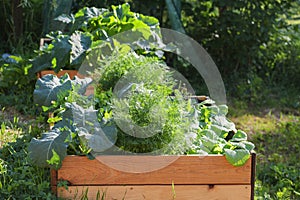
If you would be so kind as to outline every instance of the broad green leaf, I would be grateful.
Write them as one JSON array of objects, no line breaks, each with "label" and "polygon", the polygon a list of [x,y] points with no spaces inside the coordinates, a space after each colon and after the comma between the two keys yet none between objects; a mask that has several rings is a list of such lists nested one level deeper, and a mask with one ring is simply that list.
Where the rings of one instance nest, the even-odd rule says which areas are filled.
[{"label": "broad green leaf", "polygon": [[40,71],[47,69],[50,69],[52,65],[52,59],[53,59],[50,53],[45,53],[37,57],[32,60],[32,68],[29,69],[29,73],[35,74]]},{"label": "broad green leaf", "polygon": [[212,124],[213,124],[217,126],[221,127],[222,131],[228,132],[232,131],[236,132],[235,124],[227,119],[225,115],[218,115],[211,117],[211,119]]},{"label": "broad green leaf", "polygon": [[57,38],[53,43],[52,41],[53,46],[54,46],[51,52],[51,56],[52,58],[56,58],[56,66],[53,66],[56,73],[59,72],[60,69],[65,67],[69,64],[71,48],[72,47],[70,43],[69,42],[70,36],[66,35],[61,35],[61,36]]},{"label": "broad green leaf", "polygon": [[94,19],[100,16],[109,10],[102,8],[88,7],[90,8],[86,7],[78,11],[75,15],[75,22],[72,28],[72,32],[76,31],[74,30],[78,30],[82,29],[86,30],[89,22]]},{"label": "broad green leaf", "polygon": [[87,51],[90,47],[92,42],[91,37],[89,34],[87,34],[80,32],[76,32],[72,34],[69,41],[72,46],[71,49],[70,64],[73,65],[80,65],[83,61],[85,58],[86,53]]},{"label": "broad green leaf", "polygon": [[[50,36],[51,39],[52,37],[52,43],[46,47],[49,47],[45,49],[41,52],[41,54],[36,57],[32,60],[32,68],[30,68],[29,73],[36,73],[43,70],[48,69],[52,69],[57,73],[60,69],[69,65],[70,54],[71,50],[71,45],[69,41],[70,36],[66,35],[61,35],[63,34],[59,33],[58,34],[54,36]],[[54,60],[55,58],[55,62],[51,62]]]},{"label": "broad green leaf", "polygon": [[245,144],[245,149],[246,149],[250,152],[252,152],[254,150],[255,146],[252,142],[246,141],[242,141],[243,144]]},{"label": "broad green leaf", "polygon": [[74,102],[72,103],[66,103],[67,109],[68,107],[67,113],[69,114],[64,114],[64,118],[69,118],[74,124],[78,131],[78,135],[86,141],[87,146],[91,148],[96,152],[101,152],[106,150],[114,145],[116,141],[117,137],[117,130],[115,125],[106,125],[99,123],[97,115],[97,110],[95,110],[91,107],[85,109]]},{"label": "broad green leaf", "polygon": [[63,15],[61,15],[56,18],[55,19],[55,20],[60,21],[67,24],[72,23],[74,23],[75,20],[74,15],[70,14],[72,15],[61,14]]},{"label": "broad green leaf", "polygon": [[112,125],[104,127],[100,128],[96,127],[95,128],[92,132],[88,132],[86,129],[82,128],[78,129],[80,130],[78,134],[81,138],[83,138],[89,148],[90,148],[95,152],[102,152],[110,148],[116,143],[117,137],[117,130],[116,126]]},{"label": "broad green leaf", "polygon": [[34,101],[36,103],[41,106],[51,106],[51,102],[53,101],[57,101],[59,95],[67,96],[69,91],[72,89],[72,85],[71,81],[67,75],[60,79],[57,76],[49,74],[49,75],[44,76],[37,81],[33,95]]},{"label": "broad green leaf", "polygon": [[247,135],[244,131],[238,130],[233,136],[231,140],[229,141],[246,141],[247,139]]},{"label": "broad green leaf", "polygon": [[81,9],[76,13],[75,17],[77,21],[80,17],[84,17],[84,20],[86,20],[102,15],[100,14],[104,14],[102,13],[108,10],[106,9],[101,8],[101,9],[94,7],[86,7]]},{"label": "broad green leaf", "polygon": [[124,20],[126,15],[129,14],[130,10],[130,5],[128,3],[124,3],[124,4],[116,6],[112,6],[113,12],[115,17],[118,19],[122,21]]},{"label": "broad green leaf", "polygon": [[50,74],[44,76],[37,81],[34,92],[33,96],[34,98],[34,102],[41,106],[45,106],[47,107],[51,106],[51,102],[53,101],[57,101],[59,98],[63,98],[68,96],[70,91],[71,91],[75,88],[77,88],[77,92],[80,94],[84,94],[89,84],[91,84],[92,80],[91,78],[87,78],[81,79],[75,76],[73,80],[72,81],[68,75],[69,74],[66,74],[60,78],[54,75]]},{"label": "broad green leaf", "polygon": [[141,14],[139,14],[138,17],[138,19],[142,21],[146,24],[151,27],[154,27],[159,26],[159,20],[154,17],[150,16],[145,16]]},{"label": "broad green leaf", "polygon": [[73,103],[66,103],[67,110],[68,116],[64,115],[64,118],[68,118],[73,121],[74,125],[78,128],[82,127],[86,129],[88,132],[92,132],[97,127],[99,128],[100,126],[97,115],[98,110],[93,109],[93,107],[90,107],[86,109],[82,107],[75,102],[71,102]]},{"label": "broad green leaf", "polygon": [[228,106],[226,105],[221,105],[217,106],[219,107],[219,114],[223,115],[227,115],[228,111]]},{"label": "broad green leaf", "polygon": [[219,110],[218,106],[214,105],[208,107],[207,108],[210,112],[212,116],[217,115],[219,114]]},{"label": "broad green leaf", "polygon": [[224,149],[225,153],[225,156],[228,162],[235,166],[240,166],[244,165],[249,158],[250,158],[250,154],[248,150],[242,149],[237,149],[233,150],[229,149]]},{"label": "broad green leaf", "polygon": [[230,141],[230,145],[231,144],[233,149],[246,149],[246,145],[244,143],[240,142],[234,142]]},{"label": "broad green leaf", "polygon": [[228,128],[214,124],[213,123],[210,127],[210,129],[214,131],[219,137],[225,138],[228,134]]},{"label": "broad green leaf", "polygon": [[212,151],[212,150],[218,142],[218,138],[219,138],[215,132],[211,130],[205,130],[200,133],[204,135],[201,138],[202,144],[206,147]]},{"label": "broad green leaf", "polygon": [[[54,155],[54,159],[58,160],[57,159],[53,153],[55,150],[55,152],[59,157],[60,161],[64,160],[63,159],[67,154],[67,148],[68,144],[65,142],[67,138],[71,135],[70,134],[67,130],[62,132],[58,129],[54,129],[50,131],[42,134],[42,137],[39,139],[33,138],[30,143],[28,148],[29,154],[30,157],[34,164],[35,164],[41,167],[48,167],[49,165],[48,161],[46,160],[51,160]],[[53,166],[57,168],[60,167],[58,166],[60,165]]]}]

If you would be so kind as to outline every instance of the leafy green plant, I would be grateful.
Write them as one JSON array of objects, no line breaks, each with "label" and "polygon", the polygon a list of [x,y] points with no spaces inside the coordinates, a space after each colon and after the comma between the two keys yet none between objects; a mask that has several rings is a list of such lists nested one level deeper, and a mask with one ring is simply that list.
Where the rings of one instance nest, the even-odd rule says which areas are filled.
[{"label": "leafy green plant", "polygon": [[32,60],[33,67],[29,70],[33,73],[46,69],[52,69],[56,72],[60,71],[60,69],[78,69],[88,53],[90,51],[104,41],[113,36],[119,33],[132,30],[134,34],[134,41],[125,35],[119,37],[118,40],[124,43],[131,43],[136,46],[140,54],[147,54],[152,52],[148,50],[157,48],[158,50],[153,52],[161,56],[161,52],[162,44],[158,20],[156,18],[132,12],[130,9],[129,3],[117,6],[112,6],[112,11],[105,9],[92,7],[90,8],[84,8],[80,10],[74,15],[73,14],[69,16],[65,15],[60,16],[56,19],[70,25],[69,29],[70,31],[66,33],[56,32],[48,35],[52,40],[51,44],[45,46],[39,51],[37,56]]},{"label": "leafy green plant", "polygon": [[252,137],[251,141],[256,144],[257,158],[257,181],[255,191],[257,199],[298,199],[300,195],[300,184],[299,157],[298,153],[300,149],[300,146],[298,142],[300,136],[299,133],[300,128],[299,121],[299,116],[290,116],[289,119],[281,119],[275,126],[274,130],[263,133],[259,132]]},{"label": "leafy green plant", "polygon": [[127,72],[122,78],[116,87],[121,84],[123,87],[116,91],[118,97],[113,99],[112,106],[112,114],[113,120],[117,122],[118,128],[118,139],[115,145],[127,151],[136,153],[155,152],[167,154],[184,154],[188,144],[188,140],[186,136],[192,137],[193,126],[192,123],[195,123],[189,115],[188,105],[189,101],[184,100],[184,88],[174,89],[176,85],[175,79],[172,77],[172,73],[165,64],[160,61],[146,62],[136,67],[132,70]]},{"label": "leafy green plant", "polygon": [[96,90],[95,101],[104,107],[93,108],[93,100],[83,95],[90,81],[77,79],[71,81],[68,77],[57,78],[53,75],[49,75],[38,80],[35,94],[40,105],[53,106],[58,109],[56,122],[52,130],[43,134],[41,138],[32,140],[29,147],[31,158],[38,164],[42,166],[52,166],[59,167],[63,158],[69,153],[82,154],[88,155],[92,152],[100,153],[116,145],[120,153],[128,151],[134,153],[179,154],[191,153],[204,154],[224,154],[229,162],[236,166],[243,165],[249,158],[254,145],[247,141],[247,134],[240,130],[236,130],[234,124],[226,118],[228,107],[223,105],[217,106],[213,101],[200,103],[189,98],[190,94],[181,82],[173,78],[173,73],[163,61],[154,58],[138,55],[133,51],[117,51],[111,57],[102,62],[99,69],[94,72],[98,78],[95,82]]},{"label": "leafy green plant", "polygon": [[[237,166],[241,166],[249,159],[250,155],[254,148],[254,144],[248,141],[247,140],[247,135],[244,131],[240,130],[236,130],[235,124],[227,119],[226,115],[228,111],[228,107],[225,105],[215,105],[213,101],[209,100],[210,101],[205,101],[199,104],[196,110],[199,114],[200,129],[196,139],[194,142],[194,146],[189,153],[212,154],[225,154],[226,158],[232,165]],[[205,105],[209,103],[209,106]]]},{"label": "leafy green plant", "polygon": [[[62,160],[67,154],[68,146],[73,152],[78,153],[88,154],[90,150],[84,146],[83,142],[77,134],[73,123],[80,121],[72,116],[75,115],[82,118],[81,122],[84,124],[88,122],[89,118],[87,116],[94,112],[91,110],[82,111],[83,108],[76,104],[67,103],[69,98],[74,101],[74,96],[69,94],[76,89],[76,94],[84,94],[87,86],[91,83],[91,78],[80,79],[76,77],[72,80],[69,78],[68,73],[59,79],[53,75],[47,75],[37,81],[34,93],[36,103],[43,107],[44,111],[51,112],[55,114],[52,122],[57,122],[53,128],[49,131],[44,133],[39,140],[35,139],[32,139],[29,146],[29,150],[31,158],[34,162],[41,166],[59,166]],[[77,128],[81,126],[77,124]]]},{"label": "leafy green plant", "polygon": [[15,108],[22,111],[26,111],[33,107],[32,104],[32,94],[34,87],[35,80],[35,76],[29,73],[29,69],[31,66],[27,58],[20,56],[13,55],[7,54],[2,54],[0,60],[0,105],[5,106],[15,106]]}]

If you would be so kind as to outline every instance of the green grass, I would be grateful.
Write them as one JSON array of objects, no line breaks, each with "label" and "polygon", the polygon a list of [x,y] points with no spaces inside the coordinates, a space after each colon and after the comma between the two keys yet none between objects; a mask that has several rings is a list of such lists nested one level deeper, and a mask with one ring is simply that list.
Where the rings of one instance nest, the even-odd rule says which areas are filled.
[{"label": "green grass", "polygon": [[42,120],[38,118],[37,120],[25,120],[31,118],[28,116],[24,116],[20,118],[16,116],[12,117],[12,112],[9,110],[2,109],[0,116],[0,125],[1,123],[0,137],[1,141],[0,146],[0,195],[1,199],[55,199],[50,190],[50,173],[48,169],[39,168],[34,166],[30,161],[28,156],[27,147],[32,137],[40,134],[44,130],[44,126],[40,123]]},{"label": "green grass", "polygon": [[256,145],[257,161],[256,170],[255,199],[300,199],[300,120],[300,116],[289,114],[284,114],[277,112],[268,112],[267,114],[263,115],[246,114],[238,116],[232,117],[232,120],[236,123],[237,127],[245,130],[248,134],[251,141]]}]

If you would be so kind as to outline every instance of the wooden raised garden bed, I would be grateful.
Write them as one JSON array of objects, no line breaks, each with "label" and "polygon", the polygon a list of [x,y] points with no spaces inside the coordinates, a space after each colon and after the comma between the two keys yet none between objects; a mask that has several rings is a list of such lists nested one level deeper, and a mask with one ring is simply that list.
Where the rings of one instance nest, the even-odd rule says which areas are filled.
[{"label": "wooden raised garden bed", "polygon": [[58,76],[56,77],[60,77],[67,73],[70,77],[72,79],[75,77],[73,76],[78,76],[80,78],[84,78],[84,76],[80,74],[79,74],[77,70],[64,70],[60,71],[57,73],[56,73],[52,70],[44,70],[42,71],[41,71],[37,73],[37,77],[40,78],[48,74],[52,74]]},{"label": "wooden raised garden bed", "polygon": [[[125,165],[133,166],[142,164],[146,168],[157,163],[166,161],[165,160],[173,156],[103,156],[99,159],[90,160],[84,156],[67,156],[63,161],[62,167],[58,171],[51,170],[52,179],[51,183],[53,192],[59,197],[67,199],[81,199],[84,194],[90,199],[96,199],[97,195],[105,194],[105,199],[113,200],[118,199],[140,200],[141,199],[181,199],[179,200],[208,199],[254,199],[255,153],[251,157],[244,166],[239,167],[235,167],[228,163],[224,156],[215,155],[203,156],[191,155],[193,156],[181,156],[169,165],[154,171],[140,173],[126,172],[110,167],[101,161],[108,161],[120,166],[129,167]],[[67,184],[67,189],[57,185],[63,182]]]}]

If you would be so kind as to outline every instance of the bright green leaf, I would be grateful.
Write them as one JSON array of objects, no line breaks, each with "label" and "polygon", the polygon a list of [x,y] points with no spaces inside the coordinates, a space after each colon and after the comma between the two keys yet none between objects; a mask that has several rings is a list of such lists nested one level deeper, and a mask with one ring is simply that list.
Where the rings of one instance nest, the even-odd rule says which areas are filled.
[{"label": "bright green leaf", "polygon": [[247,139],[247,135],[244,131],[238,130],[233,136],[231,140],[229,141],[246,141]]},{"label": "bright green leaf", "polygon": [[250,154],[248,150],[240,149],[230,150],[232,149],[224,149],[225,153],[225,156],[228,162],[235,166],[240,166],[244,165],[249,158],[250,158]]}]

